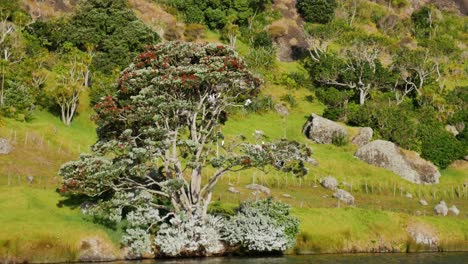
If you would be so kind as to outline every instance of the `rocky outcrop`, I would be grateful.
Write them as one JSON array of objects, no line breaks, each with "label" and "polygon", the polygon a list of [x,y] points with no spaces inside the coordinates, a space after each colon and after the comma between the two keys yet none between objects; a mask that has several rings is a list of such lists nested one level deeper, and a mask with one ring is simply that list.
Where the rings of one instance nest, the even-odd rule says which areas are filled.
[{"label": "rocky outcrop", "polygon": [[303,127],[303,134],[308,138],[319,144],[330,144],[333,142],[333,138],[339,136],[344,136],[348,139],[348,133],[346,129],[342,126],[328,119],[319,116],[315,114],[311,114],[311,115]]},{"label": "rocky outcrop", "polygon": [[439,204],[437,204],[434,208],[434,210],[435,214],[445,216],[447,215],[449,209],[448,209],[446,204],[445,201],[440,201]]},{"label": "rocky outcrop", "polygon": [[252,190],[262,192],[268,195],[270,195],[271,192],[270,189],[264,186],[257,184],[250,184],[246,186],[246,188]]},{"label": "rocky outcrop", "polygon": [[0,139],[0,154],[9,154],[13,149],[12,145],[10,143],[7,139],[1,138]]},{"label": "rocky outcrop", "polygon": [[359,148],[355,154],[356,157],[370,164],[387,169],[399,175],[403,178],[409,181],[420,184],[421,183],[427,183],[429,184],[438,183],[441,175],[436,166],[430,162],[423,159],[416,153],[403,150],[391,142],[382,140],[376,140]]},{"label": "rocky outcrop", "polygon": [[107,244],[102,241],[98,238],[85,238],[80,243],[80,251],[78,259],[82,262],[108,261],[117,260],[119,257],[115,255],[111,247]]},{"label": "rocky outcrop", "polygon": [[334,192],[333,197],[338,199],[339,200],[344,202],[345,203],[349,205],[354,204],[355,198],[348,192],[342,189],[337,189],[335,193]]},{"label": "rocky outcrop", "polygon": [[430,227],[425,225],[421,223],[412,223],[407,227],[407,231],[410,236],[414,241],[416,244],[425,246],[430,250],[437,250],[439,239],[435,233]]},{"label": "rocky outcrop", "polygon": [[352,139],[351,143],[352,143],[360,147],[361,147],[369,143],[371,140],[373,136],[373,129],[369,127],[364,127],[359,129],[359,133]]},{"label": "rocky outcrop", "polygon": [[323,178],[320,182],[323,187],[327,189],[334,190],[336,189],[338,185],[338,181],[335,178],[331,176],[326,176],[328,177]]}]

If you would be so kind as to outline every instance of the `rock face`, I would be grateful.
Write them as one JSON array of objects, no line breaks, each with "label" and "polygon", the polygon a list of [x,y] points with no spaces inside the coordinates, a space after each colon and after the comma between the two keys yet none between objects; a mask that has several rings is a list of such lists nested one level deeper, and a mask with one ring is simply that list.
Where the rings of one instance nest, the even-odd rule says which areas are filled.
[{"label": "rock face", "polygon": [[323,187],[327,189],[334,190],[336,189],[338,185],[338,181],[333,177],[332,176],[328,176],[323,179],[322,178],[321,182],[320,182]]},{"label": "rock face", "polygon": [[361,147],[369,143],[371,140],[373,136],[373,129],[369,127],[363,127],[365,128],[360,128],[358,135],[357,135],[352,139],[351,143],[352,143],[360,147]]},{"label": "rock face", "polygon": [[249,189],[257,191],[262,192],[268,195],[270,194],[270,189],[264,186],[257,184],[250,184],[245,187],[248,189]]},{"label": "rock face", "polygon": [[446,204],[445,201],[440,201],[439,204],[437,204],[434,208],[434,212],[438,215],[446,216],[448,212],[449,209],[448,209]]},{"label": "rock face", "polygon": [[407,231],[416,244],[427,246],[432,250],[436,250],[438,245],[439,240],[436,234],[428,227],[423,224],[420,224],[414,223],[409,226],[408,225]]},{"label": "rock face", "polygon": [[334,192],[333,197],[338,199],[349,205],[354,203],[355,198],[348,192],[344,190],[340,189],[337,189],[335,193]]},{"label": "rock face", "polygon": [[450,212],[455,215],[459,215],[460,211],[455,205],[453,205],[447,210]]},{"label": "rock face", "polygon": [[399,175],[403,178],[409,181],[420,184],[421,183],[430,183],[428,184],[438,183],[441,175],[436,166],[430,162],[423,159],[417,154],[412,152],[410,153],[402,150],[392,142],[381,140],[376,140],[359,148],[355,154],[356,157],[370,164],[387,169]]},{"label": "rock face", "polygon": [[304,125],[303,128],[303,134],[308,138],[320,144],[331,144],[333,140],[337,135],[342,135],[348,138],[348,133],[346,129],[342,126],[332,121],[314,114],[312,114]]},{"label": "rock face", "polygon": [[9,154],[13,149],[12,145],[11,145],[7,139],[1,138],[0,139],[0,154]]},{"label": "rock face", "polygon": [[112,261],[118,258],[114,253],[112,249],[107,244],[102,242],[99,238],[89,238],[81,240],[80,248],[79,261],[83,262],[100,261]]}]

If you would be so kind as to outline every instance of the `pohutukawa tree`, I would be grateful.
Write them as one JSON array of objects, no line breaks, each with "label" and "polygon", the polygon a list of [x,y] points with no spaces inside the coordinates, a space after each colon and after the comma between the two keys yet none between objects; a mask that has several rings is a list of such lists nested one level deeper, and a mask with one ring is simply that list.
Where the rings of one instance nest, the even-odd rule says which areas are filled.
[{"label": "pohutukawa tree", "polygon": [[[301,176],[307,173],[304,163],[311,153],[310,149],[297,143],[285,140],[264,143],[260,145],[245,143],[240,136],[228,141],[219,131],[230,107],[243,106],[245,101],[258,93],[261,81],[250,73],[242,59],[232,50],[223,45],[170,42],[146,48],[121,75],[118,81],[115,94],[104,98],[96,107],[96,117],[98,140],[92,149],[92,154],[82,155],[79,160],[66,163],[60,170],[63,180],[62,193],[92,196],[96,202],[93,210],[115,219],[121,219],[126,214],[141,207],[183,215],[189,217],[206,215],[214,187],[218,181],[225,173],[253,168],[267,169],[274,168]],[[216,143],[221,137],[224,143],[218,149]],[[202,173],[209,176],[207,180],[202,178]]]}]

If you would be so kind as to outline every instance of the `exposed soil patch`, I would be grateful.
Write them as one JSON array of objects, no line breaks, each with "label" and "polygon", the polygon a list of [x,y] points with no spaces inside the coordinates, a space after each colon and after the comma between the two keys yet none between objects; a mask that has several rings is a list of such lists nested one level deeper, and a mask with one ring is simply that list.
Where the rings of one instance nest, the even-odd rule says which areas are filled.
[{"label": "exposed soil patch", "polygon": [[277,36],[273,36],[275,41],[278,46],[278,51],[277,56],[280,61],[289,62],[299,59],[302,50],[308,47],[303,29],[304,22],[297,12],[296,5],[296,0],[275,0],[273,7],[281,13],[283,18],[274,22],[270,26],[270,31],[274,28],[283,28],[282,34]]}]

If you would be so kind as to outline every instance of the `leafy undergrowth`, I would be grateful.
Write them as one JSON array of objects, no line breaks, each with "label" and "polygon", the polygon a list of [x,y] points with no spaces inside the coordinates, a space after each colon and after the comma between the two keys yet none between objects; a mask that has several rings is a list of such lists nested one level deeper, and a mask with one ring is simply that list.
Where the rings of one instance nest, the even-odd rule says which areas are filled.
[{"label": "leafy undergrowth", "polygon": [[50,189],[44,190],[28,187],[17,187],[1,186],[0,191],[0,262],[8,260],[18,262],[26,261],[31,262],[51,262],[76,260],[81,246],[80,241],[87,238],[97,238],[117,250],[119,238],[119,233],[85,219],[79,209],[72,209],[65,206],[59,207],[58,203],[64,199]]}]

